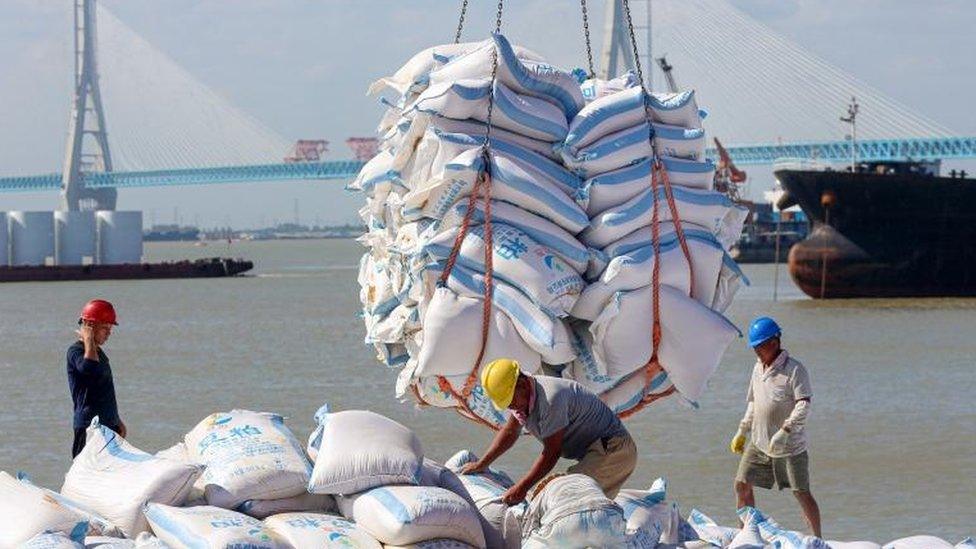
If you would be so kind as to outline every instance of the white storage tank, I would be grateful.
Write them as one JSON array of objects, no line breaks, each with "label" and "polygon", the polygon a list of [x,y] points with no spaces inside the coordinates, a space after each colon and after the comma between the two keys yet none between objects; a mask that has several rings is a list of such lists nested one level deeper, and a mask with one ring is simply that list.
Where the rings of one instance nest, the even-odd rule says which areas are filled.
[{"label": "white storage tank", "polygon": [[53,261],[54,251],[54,223],[52,211],[13,211],[8,213],[11,262],[12,265],[43,265]]},{"label": "white storage tank", "polygon": [[9,266],[9,226],[6,212],[0,212],[0,266]]},{"label": "white storage tank", "polygon": [[54,211],[55,233],[55,257],[58,265],[79,265],[93,263],[96,255],[97,245],[96,220],[94,211]]},{"label": "white storage tank", "polygon": [[99,264],[120,264],[127,263],[134,264],[141,263],[143,250],[142,231],[142,211],[109,211],[105,210],[96,212],[100,259]]}]

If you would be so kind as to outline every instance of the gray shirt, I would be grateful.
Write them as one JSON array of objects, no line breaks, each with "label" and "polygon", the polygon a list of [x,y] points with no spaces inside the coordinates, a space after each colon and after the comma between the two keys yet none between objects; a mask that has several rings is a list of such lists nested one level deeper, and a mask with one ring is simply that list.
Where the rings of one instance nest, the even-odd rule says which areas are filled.
[{"label": "gray shirt", "polygon": [[[762,451],[768,453],[771,438],[784,424],[791,415],[798,400],[812,398],[812,389],[808,373],[805,367],[783,350],[767,369],[761,361],[757,361],[752,372],[747,398],[750,404],[741,425],[744,430],[751,430],[751,441]],[[804,425],[799,425],[791,425],[792,430],[789,436],[785,454],[770,457],[782,457],[800,454],[808,448]]]},{"label": "gray shirt", "polygon": [[535,402],[525,421],[525,429],[541,441],[565,428],[561,454],[565,459],[581,460],[590,446],[599,439],[629,434],[620,420],[607,405],[594,394],[575,381],[547,376],[532,376],[535,386]]}]

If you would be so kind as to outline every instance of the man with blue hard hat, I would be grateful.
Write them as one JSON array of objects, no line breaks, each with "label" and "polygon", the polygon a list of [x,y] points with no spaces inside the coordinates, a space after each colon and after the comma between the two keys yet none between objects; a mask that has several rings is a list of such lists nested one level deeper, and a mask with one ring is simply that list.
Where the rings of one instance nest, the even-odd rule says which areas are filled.
[{"label": "man with blue hard hat", "polygon": [[812,389],[806,368],[781,347],[781,327],[770,317],[760,317],[752,322],[749,332],[749,343],[758,357],[752,372],[748,394],[746,412],[730,445],[731,452],[742,454],[734,485],[738,508],[755,505],[753,486],[770,489],[775,485],[780,489],[790,488],[799,503],[812,534],[821,538],[820,508],[810,491],[809,482],[807,445],[805,426],[812,396]]}]

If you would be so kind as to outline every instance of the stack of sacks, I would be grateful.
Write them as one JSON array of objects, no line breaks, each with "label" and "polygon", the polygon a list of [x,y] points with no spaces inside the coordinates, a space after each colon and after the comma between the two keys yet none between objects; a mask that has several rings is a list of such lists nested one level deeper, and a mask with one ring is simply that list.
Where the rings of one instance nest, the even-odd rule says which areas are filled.
[{"label": "stack of sacks", "polygon": [[35,536],[46,532],[63,534],[72,540],[81,541],[89,531],[89,517],[75,509],[50,496],[48,492],[29,483],[21,482],[5,472],[0,472],[0,547],[15,547],[30,540]]},{"label": "stack of sacks", "polygon": [[86,537],[84,543],[85,549],[169,549],[171,548],[156,537],[145,532],[133,539],[124,539],[105,536],[100,536]]},{"label": "stack of sacks", "polygon": [[466,500],[445,487],[422,485],[425,470],[423,454],[420,444],[413,432],[396,422],[373,412],[352,410],[332,413],[327,411],[317,414],[319,424],[315,465],[308,487],[310,493],[335,495],[342,515],[378,541],[388,545],[407,545],[439,539],[452,539],[477,547],[485,547],[485,540],[476,509]]},{"label": "stack of sacks", "polygon": [[606,497],[594,480],[586,475],[570,474],[552,478],[534,495],[522,520],[523,548],[560,547],[623,547],[628,545],[626,524],[621,507]]},{"label": "stack of sacks", "polygon": [[69,499],[101,516],[129,538],[150,530],[142,511],[146,503],[159,503],[167,505],[183,505],[194,482],[202,471],[202,467],[195,464],[154,456],[134,447],[113,431],[99,424],[97,416],[87,430],[86,446],[75,459],[65,478],[61,493]]},{"label": "stack of sacks", "polygon": [[[715,166],[704,158],[705,136],[694,92],[650,96],[645,110],[645,94],[637,82],[616,92],[606,82],[600,95],[577,114],[559,151],[566,166],[585,179],[575,199],[591,219],[579,239],[594,251],[586,276],[589,284],[570,313],[581,322],[574,324],[574,344],[578,358],[562,375],[575,379],[598,394],[618,413],[628,412],[646,398],[665,395],[675,389],[688,401],[697,401],[729,342],[739,333],[721,314],[732,300],[742,274],[726,251],[739,236],[747,210],[712,189]],[[642,373],[652,353],[653,295],[650,278],[655,261],[660,261],[660,312],[662,337],[657,357],[664,370],[650,380]],[[655,158],[659,158],[670,182],[675,209],[672,214],[662,177],[656,194],[650,182]],[[656,200],[659,219],[659,258],[655,258],[651,225]]]},{"label": "stack of sacks", "polygon": [[[509,356],[518,359],[527,373],[539,372],[544,364],[563,365],[575,359],[572,334],[565,320],[585,285],[582,277],[589,265],[590,253],[575,236],[586,228],[590,219],[574,199],[582,180],[561,165],[554,147],[566,139],[570,121],[585,104],[579,84],[570,74],[542,62],[537,55],[512,45],[497,33],[485,42],[437,47],[421,52],[391,77],[378,81],[370,91],[391,90],[399,94],[381,123],[381,151],[366,164],[351,188],[365,192],[367,205],[360,211],[369,232],[360,239],[369,249],[361,261],[359,280],[368,342],[376,347],[380,360],[393,367],[402,367],[397,393],[439,407],[468,408],[464,413],[497,425],[505,421],[477,386],[463,406],[452,393],[462,393],[470,374],[494,358]],[[486,205],[480,198],[469,213],[469,198],[486,167],[482,152],[490,96],[494,96],[490,166],[492,177],[491,231],[494,290],[487,348],[481,365],[475,365],[481,345],[485,289]],[[442,288],[438,282],[466,214],[472,223],[461,245],[458,260]],[[491,80],[492,58],[497,55],[497,79]]]},{"label": "stack of sacks", "polygon": [[[822,539],[798,532],[786,530],[775,521],[757,509],[748,506],[738,509],[737,513],[744,526],[741,533],[746,533],[750,538],[754,538],[754,530],[758,530],[763,542],[766,544],[785,549],[830,549],[829,545]],[[737,547],[736,543],[740,541],[738,534],[730,546]],[[743,542],[737,546],[746,546]]]},{"label": "stack of sacks", "polygon": [[615,498],[615,502],[622,508],[628,534],[642,540],[651,540],[653,547],[658,545],[673,546],[680,544],[684,547],[703,546],[712,546],[709,542],[704,540],[690,524],[682,519],[676,503],[666,500],[667,482],[662,478],[657,478],[648,490],[622,489]]}]

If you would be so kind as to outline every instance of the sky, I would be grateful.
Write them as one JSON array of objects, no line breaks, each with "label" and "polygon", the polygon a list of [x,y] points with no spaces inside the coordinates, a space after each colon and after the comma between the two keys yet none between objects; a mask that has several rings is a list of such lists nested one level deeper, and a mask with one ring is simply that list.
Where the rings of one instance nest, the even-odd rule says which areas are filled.
[{"label": "sky", "polygon": [[[101,0],[119,19],[236,107],[289,139],[324,138],[332,142],[331,158],[347,158],[346,137],[371,135],[382,109],[364,92],[370,81],[391,73],[420,48],[453,40],[459,3],[446,0],[234,0]],[[976,32],[976,1],[960,0],[730,0],[734,6],[808,50],[961,135],[976,135],[976,111],[971,104],[976,82]],[[71,100],[70,0],[5,0],[0,3],[0,174],[48,173],[60,170]],[[341,182],[278,183],[120,190],[119,209],[144,209],[146,224],[179,221],[205,226],[256,227],[297,218],[304,223],[340,223],[354,220],[361,197],[343,192]],[[509,39],[538,51],[556,65],[570,68],[584,64],[578,2],[567,0],[519,0],[506,8],[504,29]],[[494,2],[471,0],[465,37],[483,38],[494,24]],[[0,210],[54,208],[57,202],[56,193],[0,194]],[[604,1],[589,0],[595,44],[599,45]],[[763,190],[771,180],[768,168],[751,168],[754,189]],[[974,162],[953,163],[976,173]],[[110,128],[113,110],[106,104]]]}]

